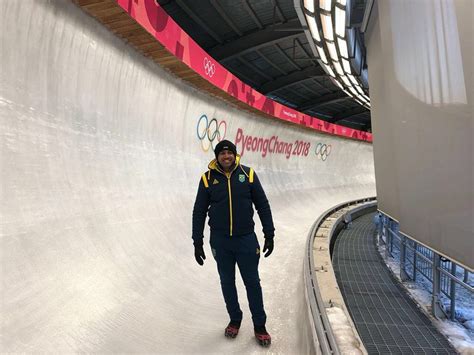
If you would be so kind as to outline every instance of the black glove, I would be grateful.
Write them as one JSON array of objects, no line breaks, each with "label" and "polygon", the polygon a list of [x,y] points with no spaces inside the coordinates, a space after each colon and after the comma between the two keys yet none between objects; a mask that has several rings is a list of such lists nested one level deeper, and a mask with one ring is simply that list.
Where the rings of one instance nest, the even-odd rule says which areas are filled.
[{"label": "black glove", "polygon": [[273,237],[265,237],[265,241],[263,251],[265,257],[268,257],[273,252],[274,246],[274,242]]},{"label": "black glove", "polygon": [[203,245],[195,245],[195,248],[194,255],[197,263],[202,266],[204,263],[204,261],[206,258],[203,248]]}]

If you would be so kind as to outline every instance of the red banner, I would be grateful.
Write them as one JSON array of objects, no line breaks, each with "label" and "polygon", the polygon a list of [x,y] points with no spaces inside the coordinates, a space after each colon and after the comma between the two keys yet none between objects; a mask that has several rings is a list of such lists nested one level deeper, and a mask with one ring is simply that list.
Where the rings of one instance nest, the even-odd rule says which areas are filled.
[{"label": "red banner", "polygon": [[116,0],[119,5],[134,19],[163,45],[170,52],[212,84],[250,106],[284,121],[288,121],[309,127],[319,131],[331,134],[371,142],[373,134],[330,123],[309,115],[300,112],[276,102],[248,86],[222,66],[207,53],[167,14],[163,8],[153,0]]}]

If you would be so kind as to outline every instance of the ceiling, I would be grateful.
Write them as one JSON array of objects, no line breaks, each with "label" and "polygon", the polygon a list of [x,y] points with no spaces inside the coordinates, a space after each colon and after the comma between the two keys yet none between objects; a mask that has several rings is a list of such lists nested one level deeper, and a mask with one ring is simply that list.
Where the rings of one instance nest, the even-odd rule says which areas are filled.
[{"label": "ceiling", "polygon": [[[360,105],[342,91],[334,84],[313,55],[294,7],[294,0],[204,0],[196,1],[174,0],[156,0],[164,9],[196,42],[224,67],[253,88],[278,102],[326,121],[365,131],[371,131],[370,111]],[[360,23],[364,0],[353,1],[352,21]]]}]

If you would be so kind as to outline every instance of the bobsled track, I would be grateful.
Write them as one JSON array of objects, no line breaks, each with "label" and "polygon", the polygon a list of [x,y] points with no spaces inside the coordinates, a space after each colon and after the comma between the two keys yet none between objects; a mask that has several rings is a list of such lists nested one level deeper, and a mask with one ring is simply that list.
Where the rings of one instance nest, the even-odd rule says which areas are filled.
[{"label": "bobsled track", "polygon": [[[75,5],[67,1],[2,0],[0,4],[1,17],[0,98],[1,165],[0,227],[1,289],[1,327],[0,352],[139,352],[168,353],[306,353],[308,344],[304,329],[308,328],[303,289],[303,258],[308,230],[322,212],[341,202],[375,195],[372,145],[363,142],[338,138],[242,112],[183,83],[117,38]],[[271,204],[276,226],[275,252],[267,259],[261,258],[261,277],[268,320],[267,327],[274,338],[270,350],[260,349],[255,342],[243,284],[237,277],[244,318],[241,334],[234,342],[223,338],[223,330],[228,320],[220,289],[216,266],[208,245],[208,229],[205,233],[206,262],[202,268],[194,261],[191,234],[191,213],[199,179],[213,156],[207,137],[200,140],[197,133],[215,117],[223,136],[234,141],[239,135],[269,139],[282,143],[310,145],[306,155],[303,149],[289,155],[277,151],[245,151],[241,162],[254,167],[261,180]],[[332,146],[324,160],[316,149],[318,143]],[[262,243],[261,227],[258,221],[256,230]]]}]

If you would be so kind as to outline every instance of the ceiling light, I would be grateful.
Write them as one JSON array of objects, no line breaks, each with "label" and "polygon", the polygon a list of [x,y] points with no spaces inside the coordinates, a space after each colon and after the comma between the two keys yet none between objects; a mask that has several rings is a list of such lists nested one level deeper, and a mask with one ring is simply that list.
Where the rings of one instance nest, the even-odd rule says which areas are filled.
[{"label": "ceiling light", "polygon": [[[366,79],[354,74],[359,73],[359,69],[354,66],[362,63],[356,63],[350,59],[353,54],[349,55],[349,50],[354,51],[348,45],[354,41],[355,30],[346,27],[350,1],[344,0],[303,0],[304,6],[304,12],[308,28],[313,38],[313,45],[311,47],[320,64],[328,75],[332,82],[358,103],[364,106],[371,107],[366,104],[371,101],[366,95],[368,89],[364,88],[362,81]],[[356,46],[354,48],[361,49]],[[309,38],[309,32],[307,34]]]},{"label": "ceiling light", "polygon": [[304,7],[309,11],[312,13],[314,13],[314,0],[304,0]]},{"label": "ceiling light", "polygon": [[334,36],[333,31],[331,16],[329,15],[321,14],[321,21],[323,29],[323,31],[325,39],[332,41],[334,40]]},{"label": "ceiling light", "polygon": [[340,38],[337,38],[337,41],[340,55],[345,58],[348,58],[348,52],[347,45],[346,41]]},{"label": "ceiling light", "polygon": [[351,82],[355,85],[360,85],[360,84],[353,75],[349,74],[347,75]]},{"label": "ceiling light", "polygon": [[323,63],[327,64],[327,59],[323,48],[319,46],[316,46],[320,59],[324,62]]},{"label": "ceiling light", "polygon": [[344,70],[349,74],[351,73],[351,67],[349,61],[346,59],[342,58],[342,62]]},{"label": "ceiling light", "polygon": [[319,7],[322,9],[327,11],[331,11],[332,4],[332,0],[319,0]]},{"label": "ceiling light", "polygon": [[341,89],[344,90],[344,88],[340,82],[336,79],[334,79],[331,81]]},{"label": "ceiling light", "polygon": [[345,89],[342,90],[348,95],[348,96],[353,97],[352,93],[349,91]]},{"label": "ceiling light", "polygon": [[344,10],[338,7],[335,7],[335,28],[336,34],[342,37],[344,37],[345,33],[346,14]]},{"label": "ceiling light", "polygon": [[351,86],[350,85],[349,89],[352,93],[354,96],[359,96],[359,94],[356,89]]},{"label": "ceiling light", "polygon": [[365,103],[357,97],[354,98],[360,105],[365,106]]},{"label": "ceiling light", "polygon": [[316,22],[314,17],[306,15],[306,19],[308,23],[309,28],[313,38],[318,42],[322,41],[321,40],[319,33],[318,26],[317,28]]},{"label": "ceiling light", "polygon": [[339,62],[335,62],[333,63],[336,70],[339,75],[344,75],[344,72]]},{"label": "ceiling light", "polygon": [[331,58],[335,61],[338,61],[339,59],[336,48],[335,44],[331,42],[327,42],[326,44]]},{"label": "ceiling light", "polygon": [[324,68],[329,75],[334,78],[335,76],[334,72],[330,66],[325,64],[322,64]]},{"label": "ceiling light", "polygon": [[341,76],[342,81],[343,81],[346,86],[351,87],[351,84],[349,80],[346,76]]}]

